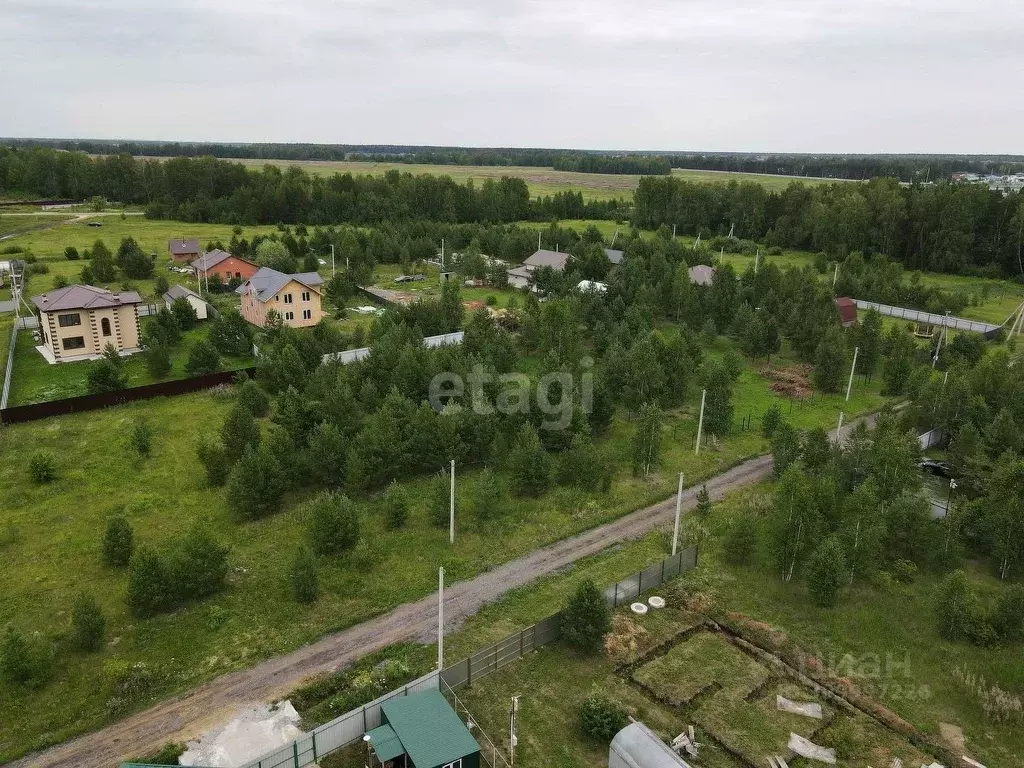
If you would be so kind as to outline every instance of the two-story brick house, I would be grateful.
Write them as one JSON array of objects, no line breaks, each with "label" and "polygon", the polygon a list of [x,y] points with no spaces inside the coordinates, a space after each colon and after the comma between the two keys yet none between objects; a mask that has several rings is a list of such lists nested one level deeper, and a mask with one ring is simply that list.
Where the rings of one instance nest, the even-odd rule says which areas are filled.
[{"label": "two-story brick house", "polygon": [[316,272],[289,274],[282,273],[267,267],[261,267],[253,276],[235,290],[241,297],[241,314],[249,322],[262,328],[265,324],[268,312],[273,309],[280,314],[285,325],[293,327],[309,327],[315,325],[323,316],[321,287],[325,280]]},{"label": "two-story brick house", "polygon": [[107,344],[111,344],[121,354],[130,354],[140,350],[140,332],[138,306],[143,301],[136,291],[126,291],[117,293],[87,285],[72,285],[33,297],[32,301],[38,312],[43,345],[37,349],[51,362],[63,362],[96,358],[101,356]]}]

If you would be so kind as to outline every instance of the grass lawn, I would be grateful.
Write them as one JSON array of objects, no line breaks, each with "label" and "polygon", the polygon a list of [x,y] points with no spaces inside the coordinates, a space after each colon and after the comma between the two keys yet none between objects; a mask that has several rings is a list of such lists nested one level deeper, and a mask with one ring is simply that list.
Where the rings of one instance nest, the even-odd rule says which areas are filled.
[{"label": "grass lawn", "polygon": [[[539,499],[508,498],[505,516],[482,530],[462,513],[455,550],[448,546],[446,533],[428,523],[426,478],[407,482],[414,507],[408,527],[398,532],[386,531],[375,498],[359,500],[365,512],[364,540],[374,543],[353,557],[323,560],[321,573],[322,599],[310,609],[297,606],[289,597],[287,573],[296,545],[304,538],[302,492],[288,499],[280,515],[243,526],[230,520],[222,490],[207,488],[193,449],[199,434],[216,434],[233,399],[230,394],[211,392],[145,402],[7,427],[0,445],[0,531],[9,531],[0,581],[0,625],[11,621],[26,630],[63,631],[77,590],[85,588],[97,595],[108,617],[110,639],[120,638],[94,658],[61,653],[52,682],[40,691],[0,689],[0,761],[98,726],[110,718],[101,662],[111,658],[147,662],[162,671],[161,684],[136,706],[301,645],[326,633],[364,620],[435,590],[437,564],[443,564],[453,580],[465,579],[541,545],[590,528],[674,493],[678,470],[692,485],[767,447],[758,430],[742,431],[695,456],[693,451],[700,392],[692,392],[684,406],[667,415],[662,436],[662,472],[646,480],[634,478],[628,468],[633,425],[619,417],[601,444],[619,467],[608,495],[558,487]],[[128,615],[123,600],[124,574],[101,566],[98,549],[106,516],[125,509],[139,541],[157,545],[184,532],[195,518],[203,519],[232,546],[230,586],[224,593],[166,616],[139,622]],[[762,411],[776,398],[766,380],[750,370],[742,375],[736,394],[737,414]],[[25,467],[25,446],[48,448],[58,456],[60,478],[50,486],[32,486]],[[132,456],[120,437],[135,417],[145,417],[154,428],[155,455],[144,462]],[[823,398],[793,411],[794,423],[833,425],[841,398]],[[883,398],[866,388],[845,408],[848,414],[878,407]],[[456,509],[467,509],[476,470],[462,471]]]},{"label": "grass lawn", "polygon": [[[50,216],[23,215],[4,213],[0,215],[0,236],[19,232],[37,227],[44,226],[69,220],[73,218],[64,214],[56,214]],[[6,245],[14,244],[13,239],[5,240],[0,245],[0,251]]]},{"label": "grass lawn", "polygon": [[[18,332],[9,398],[9,405],[13,406],[54,400],[86,394],[86,379],[91,362],[86,361],[50,365],[35,348],[35,341],[31,331],[23,330]],[[172,353],[172,371],[160,381],[186,378],[185,367],[191,347],[198,341],[206,338],[209,330],[209,323],[200,323],[197,327],[186,333]],[[124,358],[124,369],[130,388],[157,382],[149,373],[142,355],[137,354]],[[252,357],[222,357],[222,369],[235,370],[253,365]],[[149,318],[142,318],[141,323],[144,331]]]}]

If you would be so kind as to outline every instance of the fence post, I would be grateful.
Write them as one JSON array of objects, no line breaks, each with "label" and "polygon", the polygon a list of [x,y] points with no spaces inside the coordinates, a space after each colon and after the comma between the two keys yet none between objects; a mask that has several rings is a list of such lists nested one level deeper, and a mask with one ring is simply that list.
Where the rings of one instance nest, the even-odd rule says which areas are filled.
[{"label": "fence post", "polygon": [[311,732],[312,743],[314,762],[318,761],[318,754],[316,742],[316,732],[315,730]]},{"label": "fence post", "polygon": [[493,670],[495,673],[498,669],[498,644],[493,645]]},{"label": "fence post", "polygon": [[293,741],[293,754],[294,768],[299,768],[298,745],[298,741]]},{"label": "fence post", "polygon": [[472,681],[472,654],[465,659],[467,669],[466,673],[467,687],[471,687]]},{"label": "fence post", "polygon": [[525,630],[519,633],[519,658],[522,658],[524,654],[524,644],[523,637]]},{"label": "fence post", "polygon": [[663,559],[661,563],[661,574],[660,578],[659,585],[664,583],[665,579],[665,560]]},{"label": "fence post", "polygon": [[617,607],[618,603],[617,601],[618,597],[618,587],[619,585],[617,581],[614,588],[613,607]]},{"label": "fence post", "polygon": [[367,726],[366,707],[365,704],[362,708],[363,729],[364,733],[368,730]]}]

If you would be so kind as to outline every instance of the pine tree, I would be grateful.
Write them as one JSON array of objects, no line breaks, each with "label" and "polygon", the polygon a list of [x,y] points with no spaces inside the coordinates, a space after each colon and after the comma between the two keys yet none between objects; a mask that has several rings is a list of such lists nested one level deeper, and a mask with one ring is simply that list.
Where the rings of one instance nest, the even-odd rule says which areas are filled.
[{"label": "pine tree", "polygon": [[385,493],[384,500],[384,517],[388,528],[395,530],[404,527],[408,516],[409,502],[405,490],[396,481],[392,481]]},{"label": "pine tree", "polygon": [[903,393],[913,369],[916,346],[912,338],[906,330],[898,325],[893,325],[886,335],[884,346],[886,358],[883,370],[883,393],[889,395],[898,395]]},{"label": "pine tree", "polygon": [[247,448],[258,448],[261,443],[261,434],[259,425],[255,420],[251,412],[241,403],[236,403],[227,416],[221,430],[221,441],[228,457],[232,460],[236,460],[241,457]]},{"label": "pine tree", "polygon": [[733,518],[723,540],[723,558],[732,565],[750,565],[756,553],[758,538],[757,523],[753,513],[749,510],[741,509]]},{"label": "pine tree", "polygon": [[602,646],[604,636],[611,631],[611,612],[604,597],[592,580],[586,580],[579,585],[561,613],[561,634],[569,645],[584,653],[596,653]]},{"label": "pine tree", "polygon": [[477,521],[485,521],[499,515],[502,501],[502,493],[499,479],[495,473],[487,467],[481,471],[476,480],[473,491],[473,510]]},{"label": "pine tree", "polygon": [[123,567],[128,564],[132,555],[134,548],[132,528],[127,520],[122,516],[115,516],[108,519],[102,545],[103,559],[107,565],[115,567]]},{"label": "pine tree", "polygon": [[838,601],[840,591],[847,578],[845,557],[842,545],[836,537],[829,537],[816,548],[811,557],[807,569],[808,589],[815,602],[821,607],[834,607]]},{"label": "pine tree", "polygon": [[360,519],[358,507],[346,495],[336,492],[320,492],[308,505],[308,520],[307,529],[312,547],[317,554],[339,554],[353,549],[359,541],[360,533]]},{"label": "pine tree", "polygon": [[220,357],[215,347],[208,340],[200,340],[191,347],[185,366],[185,372],[190,377],[196,377],[210,374],[219,371],[221,367]]},{"label": "pine tree", "polygon": [[119,391],[127,387],[127,377],[123,369],[123,360],[112,344],[108,343],[104,348],[103,355],[100,359],[89,364],[86,380],[87,391],[91,394]]},{"label": "pine tree", "polygon": [[172,363],[170,351],[166,345],[159,343],[147,344],[144,356],[147,371],[154,380],[161,379],[167,376],[170,372],[172,368]]},{"label": "pine tree", "polygon": [[706,392],[704,418],[704,433],[723,437],[728,435],[732,427],[733,413],[732,394],[734,378],[727,365],[722,360],[708,360],[704,366],[704,385]]},{"label": "pine tree", "polygon": [[512,487],[516,495],[538,496],[548,489],[551,479],[551,460],[542,446],[536,430],[530,424],[524,424],[517,436],[509,456],[508,464]]},{"label": "pine tree", "polygon": [[106,620],[95,598],[86,593],[82,593],[76,600],[72,610],[72,626],[70,638],[72,644],[76,649],[88,652],[98,650],[102,645],[106,627]]},{"label": "pine tree", "polygon": [[316,561],[312,553],[304,545],[300,545],[296,551],[290,571],[290,576],[293,593],[296,601],[301,604],[311,604],[317,600],[319,591]]},{"label": "pine tree", "polygon": [[342,486],[345,480],[347,450],[343,436],[337,427],[326,422],[322,422],[314,428],[309,436],[307,454],[310,469],[314,477],[328,487],[335,488]]},{"label": "pine tree", "polygon": [[697,494],[696,515],[702,520],[706,520],[710,514],[713,507],[706,484],[701,487]]},{"label": "pine tree", "polygon": [[128,569],[126,600],[129,609],[135,617],[146,618],[169,608],[173,600],[173,590],[166,564],[161,556],[153,549],[143,546],[132,557]]},{"label": "pine tree", "polygon": [[279,464],[266,448],[253,449],[250,445],[231,470],[227,482],[227,504],[236,520],[252,520],[264,517],[277,511],[286,488],[286,484]]},{"label": "pine tree", "polygon": [[232,461],[222,443],[218,442],[213,442],[204,436],[200,438],[196,448],[197,456],[204,469],[209,485],[213,487],[219,487],[225,484],[232,465]]},{"label": "pine tree", "polygon": [[815,354],[813,376],[815,385],[822,393],[839,393],[842,384],[846,363],[846,346],[845,339],[840,328],[835,325],[828,329],[818,345]]}]

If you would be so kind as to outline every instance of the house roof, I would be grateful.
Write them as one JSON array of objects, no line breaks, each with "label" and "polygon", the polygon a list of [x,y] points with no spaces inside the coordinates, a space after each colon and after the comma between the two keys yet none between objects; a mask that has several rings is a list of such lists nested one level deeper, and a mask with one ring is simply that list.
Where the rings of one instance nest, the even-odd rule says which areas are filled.
[{"label": "house roof", "polygon": [[520,277],[530,279],[535,268],[527,265],[522,266],[507,270],[508,275],[511,277]]},{"label": "house roof", "polygon": [[108,290],[86,285],[73,285],[58,289],[48,293],[33,297],[32,301],[39,310],[46,312],[79,309],[96,309],[138,304],[142,302],[141,296],[135,291],[126,291],[118,293],[113,293]]},{"label": "house roof", "polygon": [[163,294],[164,301],[170,303],[179,298],[193,297],[205,301],[201,295],[182,285],[178,284],[170,287],[167,292]]},{"label": "house roof", "polygon": [[624,259],[624,252],[620,250],[616,250],[605,247],[604,251],[611,263],[617,265],[621,263]]},{"label": "house roof", "polygon": [[249,291],[255,291],[258,300],[262,302],[267,301],[290,282],[294,280],[307,287],[315,289],[324,282],[323,278],[316,272],[285,274],[267,267],[261,267],[252,277],[236,289],[236,293],[243,294]]},{"label": "house roof", "polygon": [[200,253],[201,250],[197,239],[176,239],[168,241],[168,246],[169,250],[172,255],[185,255],[189,254]]},{"label": "house roof", "polygon": [[550,267],[558,271],[564,271],[567,262],[570,254],[541,249],[537,251],[525,260],[523,266],[531,266],[535,268],[544,267]]},{"label": "house roof", "polygon": [[392,727],[390,725],[384,724],[367,732],[366,734],[378,759],[382,762],[391,760],[405,753],[405,748]]},{"label": "house roof", "polygon": [[689,277],[692,282],[699,285],[711,285],[716,269],[707,265],[697,265],[692,267],[688,271]]},{"label": "house roof", "polygon": [[197,259],[191,262],[191,266],[198,270],[207,270],[211,269],[225,260],[230,258],[234,258],[239,261],[255,266],[253,263],[239,257],[234,257],[231,253],[218,249],[214,249],[205,253]]},{"label": "house roof", "polygon": [[461,720],[439,691],[429,690],[410,694],[381,704],[381,711],[403,746],[412,763],[419,768],[435,768],[480,751],[480,747]]}]

